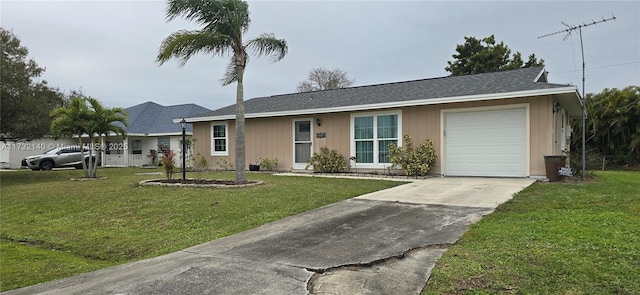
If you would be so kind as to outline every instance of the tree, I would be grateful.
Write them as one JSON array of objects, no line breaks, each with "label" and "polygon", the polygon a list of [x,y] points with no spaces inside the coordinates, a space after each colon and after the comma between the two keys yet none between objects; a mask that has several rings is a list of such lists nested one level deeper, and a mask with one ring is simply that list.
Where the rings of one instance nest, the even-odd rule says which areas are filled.
[{"label": "tree", "polygon": [[[87,131],[87,127],[90,120],[90,111],[86,104],[82,96],[75,96],[70,99],[67,107],[60,107],[53,110],[50,115],[52,119],[51,128],[55,135],[73,136],[77,136],[80,147],[84,147],[82,137]],[[89,177],[90,175],[85,162],[83,160],[83,169],[85,173],[85,177]],[[84,159],[84,152],[81,153]]]},{"label": "tree", "polygon": [[[640,86],[629,86],[623,89],[605,89],[597,94],[588,93],[586,99],[587,114],[586,127],[586,149],[608,157],[621,166],[636,164],[640,163]],[[581,120],[575,120],[572,124],[573,134],[578,136],[572,136],[572,150],[581,151]]]},{"label": "tree", "polygon": [[[95,178],[97,173],[97,162],[92,160],[99,158],[102,145],[102,140],[101,136],[112,132],[124,136],[127,134],[122,128],[112,123],[120,122],[126,125],[126,112],[121,108],[106,108],[95,98],[89,97],[73,92],[73,96],[69,101],[68,106],[54,109],[51,113],[52,120],[51,129],[56,135],[76,136],[80,147],[89,147],[89,154],[86,158],[82,148],[82,157],[88,160],[82,162],[85,177],[90,178]],[[88,136],[88,143],[83,143],[83,136]],[[97,152],[94,158],[93,152],[94,148]]]},{"label": "tree", "polygon": [[448,66],[444,68],[453,76],[491,72],[537,66],[544,66],[544,59],[538,60],[534,54],[529,55],[529,60],[525,63],[522,59],[520,52],[516,52],[510,59],[511,51],[502,41],[496,45],[494,34],[483,39],[479,40],[473,37],[465,37],[465,43],[456,45],[457,54],[452,55],[455,61],[448,61]]},{"label": "tree", "polygon": [[236,174],[235,179],[236,183],[243,183],[247,181],[245,169],[245,116],[243,86],[243,78],[248,59],[248,51],[254,51],[257,56],[272,56],[273,61],[279,61],[286,55],[288,48],[285,39],[277,39],[272,33],[265,33],[243,42],[243,34],[248,31],[250,20],[247,2],[239,0],[169,0],[166,12],[167,20],[170,21],[180,16],[204,26],[201,30],[188,31],[182,30],[173,33],[162,41],[156,60],[162,65],[171,58],[179,59],[181,67],[196,53],[206,53],[221,57],[231,55],[231,60],[221,81],[223,86],[236,82],[235,155]]},{"label": "tree", "polygon": [[4,140],[27,140],[39,138],[49,133],[50,120],[48,115],[51,110],[63,105],[64,97],[60,90],[49,87],[44,80],[39,82],[35,80],[46,70],[41,67],[32,59],[28,59],[28,49],[20,44],[20,40],[10,31],[0,28],[0,40],[3,54],[0,58],[0,137]]},{"label": "tree", "polygon": [[[121,135],[123,139],[126,137],[126,131],[121,127],[114,124],[114,123],[119,122],[126,126],[127,126],[127,113],[125,109],[120,107],[108,108],[104,107],[96,98],[89,97],[85,100],[90,104],[91,109],[89,125],[87,127],[87,132],[90,142],[90,146],[97,147],[96,152],[96,159],[101,157],[101,154],[104,148],[103,135],[105,136],[111,134]],[[89,161],[88,163],[89,177],[96,177],[97,167],[97,163],[93,163],[92,150],[90,149]]]},{"label": "tree", "polygon": [[351,79],[347,76],[347,72],[337,69],[330,70],[323,68],[313,68],[309,74],[307,80],[300,82],[296,89],[297,92],[306,92],[350,87],[355,81]]}]

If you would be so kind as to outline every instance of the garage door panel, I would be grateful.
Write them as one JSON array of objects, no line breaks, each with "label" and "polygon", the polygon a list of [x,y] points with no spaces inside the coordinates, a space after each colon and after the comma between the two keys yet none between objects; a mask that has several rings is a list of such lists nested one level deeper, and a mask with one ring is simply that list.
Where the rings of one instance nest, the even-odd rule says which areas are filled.
[{"label": "garage door panel", "polygon": [[515,109],[445,113],[445,174],[453,176],[511,176],[519,177],[526,176],[526,108],[517,108]]}]

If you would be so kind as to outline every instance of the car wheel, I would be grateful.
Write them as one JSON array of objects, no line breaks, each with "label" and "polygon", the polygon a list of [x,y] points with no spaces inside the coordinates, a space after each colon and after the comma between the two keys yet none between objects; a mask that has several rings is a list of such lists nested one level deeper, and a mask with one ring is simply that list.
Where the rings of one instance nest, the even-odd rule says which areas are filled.
[{"label": "car wheel", "polygon": [[50,170],[54,168],[54,162],[50,160],[45,160],[41,162],[40,165],[39,165],[42,170]]}]

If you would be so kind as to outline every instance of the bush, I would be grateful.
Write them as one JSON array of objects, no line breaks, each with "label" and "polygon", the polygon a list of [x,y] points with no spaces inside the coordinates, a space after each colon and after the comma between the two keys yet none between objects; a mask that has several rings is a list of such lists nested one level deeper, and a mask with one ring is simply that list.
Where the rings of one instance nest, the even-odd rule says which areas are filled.
[{"label": "bush", "polygon": [[201,173],[206,170],[208,166],[208,162],[206,158],[206,157],[199,153],[197,155],[193,156],[193,170],[196,171],[197,175],[197,179],[200,180],[201,178]]},{"label": "bush", "polygon": [[394,167],[400,167],[407,176],[423,176],[427,174],[430,169],[436,165],[437,159],[437,155],[433,145],[432,141],[428,139],[421,143],[418,148],[414,148],[412,140],[409,135],[404,135],[403,140],[403,147],[398,147],[394,144],[389,145],[389,150],[390,160]]},{"label": "bush", "polygon": [[335,150],[328,151],[330,150],[326,147],[322,147],[319,153],[314,153],[310,159],[309,163],[305,169],[309,169],[309,166],[313,165],[314,172],[331,173],[341,172],[346,170],[347,166],[345,158],[341,155]]},{"label": "bush", "polygon": [[173,173],[175,173],[177,169],[175,159],[174,160],[175,153],[172,151],[166,151],[164,152],[164,156],[162,159],[162,166],[165,172],[166,176],[168,180],[171,180],[172,178]]},{"label": "bush", "polygon": [[229,171],[234,170],[234,167],[233,162],[232,162],[226,158],[219,159],[216,163],[219,168],[217,169],[224,171]]},{"label": "bush", "polygon": [[275,171],[277,170],[278,160],[277,158],[269,159],[271,158],[262,158],[259,163],[261,169],[268,171]]}]

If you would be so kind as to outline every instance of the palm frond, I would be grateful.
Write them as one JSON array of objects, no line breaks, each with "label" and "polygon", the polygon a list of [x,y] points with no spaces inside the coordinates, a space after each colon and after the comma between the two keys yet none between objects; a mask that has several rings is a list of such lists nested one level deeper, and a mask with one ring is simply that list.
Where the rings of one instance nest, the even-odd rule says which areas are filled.
[{"label": "palm frond", "polygon": [[179,65],[184,66],[189,59],[195,54],[200,52],[209,53],[222,56],[227,54],[231,49],[231,44],[232,40],[227,36],[213,31],[207,30],[193,31],[181,30],[171,34],[171,35],[164,39],[161,45],[157,56],[157,60],[161,65],[172,58],[179,59]]},{"label": "palm frond", "polygon": [[178,16],[205,26],[206,29],[216,31],[223,34],[231,35],[235,30],[239,28],[241,33],[245,33],[248,29],[250,24],[248,5],[245,1],[239,0],[169,0],[166,12],[166,17],[167,21],[172,21]]},{"label": "palm frond", "polygon": [[223,76],[224,77],[219,80],[223,86],[226,86],[232,84],[232,83],[237,81],[237,73],[234,58],[231,58],[230,62],[228,63],[224,74]]},{"label": "palm frond", "polygon": [[51,126],[51,130],[57,135],[77,135],[79,136],[86,132],[87,128],[87,124],[90,120],[90,111],[84,99],[79,97],[71,99],[67,107],[60,107],[51,111],[50,115],[52,119]]},{"label": "palm frond", "polygon": [[281,60],[287,54],[288,48],[286,40],[282,39],[277,39],[273,33],[264,33],[252,39],[247,42],[246,47],[247,48],[256,52],[257,56],[272,56],[272,61],[275,62]]}]

